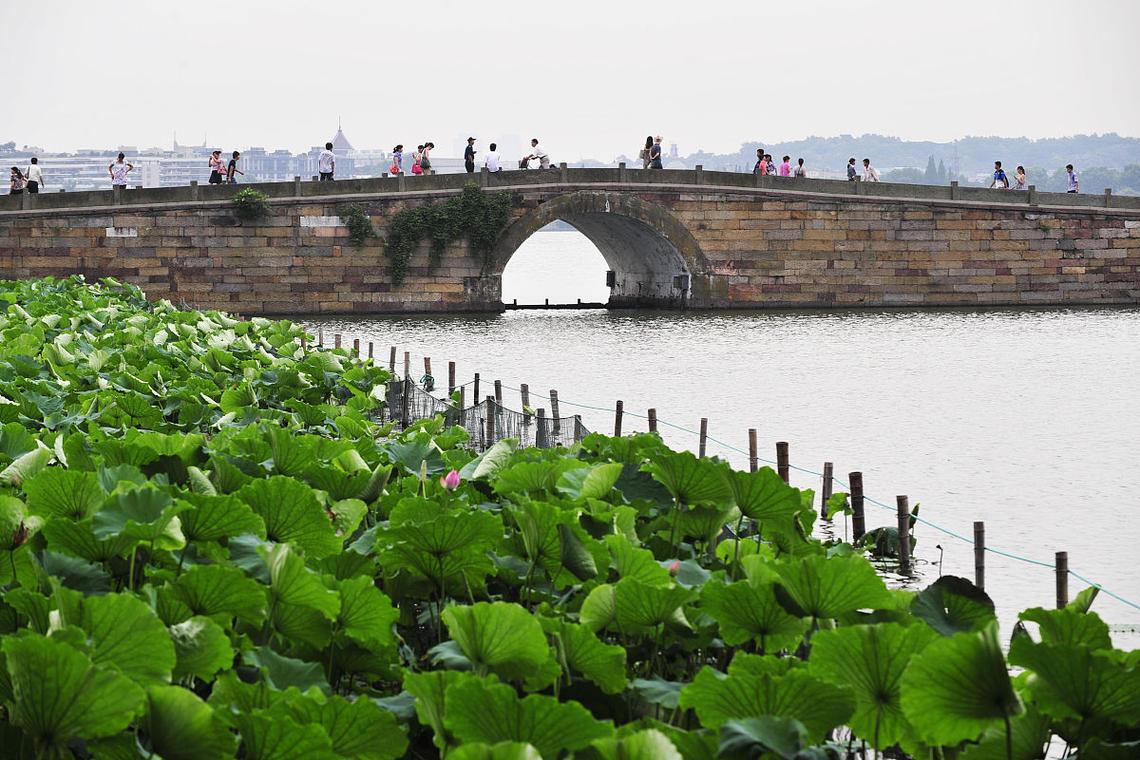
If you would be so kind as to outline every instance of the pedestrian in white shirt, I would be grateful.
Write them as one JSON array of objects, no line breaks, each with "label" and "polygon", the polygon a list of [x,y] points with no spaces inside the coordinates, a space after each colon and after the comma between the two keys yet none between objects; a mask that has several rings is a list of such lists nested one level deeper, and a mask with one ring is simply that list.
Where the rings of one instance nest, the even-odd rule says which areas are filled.
[{"label": "pedestrian in white shirt", "polygon": [[879,175],[876,169],[872,167],[869,158],[864,158],[863,163],[864,168],[863,175],[863,181],[868,182],[879,182],[880,180]]},{"label": "pedestrian in white shirt", "polygon": [[42,170],[39,166],[37,157],[30,158],[30,165],[26,174],[26,178],[27,184],[26,189],[29,194],[36,194],[44,184]]},{"label": "pedestrian in white shirt", "polygon": [[533,138],[531,142],[532,149],[530,154],[527,158],[528,161],[537,159],[539,162],[539,168],[544,169],[549,168],[550,164],[548,155],[540,146],[537,138]]},{"label": "pedestrian in white shirt", "polygon": [[493,173],[501,171],[500,156],[497,150],[497,143],[490,143],[489,150],[485,155],[485,159],[484,166],[488,171]]},{"label": "pedestrian in white shirt", "polygon": [[319,181],[333,181],[335,170],[335,155],[333,152],[333,143],[327,142],[324,150],[318,155],[318,161]]},{"label": "pedestrian in white shirt", "polygon": [[134,169],[133,165],[125,161],[125,153],[119,152],[116,161],[112,162],[108,168],[112,183],[112,188],[126,188],[127,184],[127,174]]}]

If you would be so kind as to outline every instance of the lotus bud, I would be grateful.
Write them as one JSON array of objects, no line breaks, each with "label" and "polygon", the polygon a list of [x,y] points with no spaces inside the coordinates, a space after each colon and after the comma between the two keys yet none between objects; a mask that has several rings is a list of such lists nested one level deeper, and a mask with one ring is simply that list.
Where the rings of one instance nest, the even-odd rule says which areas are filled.
[{"label": "lotus bud", "polygon": [[446,490],[454,490],[459,486],[461,481],[459,472],[454,469],[441,477],[440,483]]},{"label": "lotus bud", "polygon": [[676,576],[680,569],[682,563],[678,560],[674,560],[668,567],[668,571],[671,576]]}]

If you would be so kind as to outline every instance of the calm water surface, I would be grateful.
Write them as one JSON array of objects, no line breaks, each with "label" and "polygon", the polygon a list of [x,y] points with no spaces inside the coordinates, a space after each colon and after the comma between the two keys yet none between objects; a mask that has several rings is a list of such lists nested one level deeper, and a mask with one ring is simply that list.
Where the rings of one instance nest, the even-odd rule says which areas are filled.
[{"label": "calm water surface", "polygon": [[[385,317],[313,323],[375,345],[385,362],[390,345],[412,352],[415,377],[422,372],[421,356],[431,356],[437,381],[445,386],[448,360],[457,362],[461,384],[480,371],[487,393],[494,378],[513,388],[527,382],[534,393],[557,388],[565,414],[578,412],[591,430],[612,432],[614,400],[625,401],[624,431],[646,430],[646,421],[632,416],[655,406],[660,420],[696,430],[701,417],[709,418],[709,436],[746,451],[748,427],[758,428],[761,456],[773,459],[776,440],[789,441],[792,464],[819,472],[825,460],[834,462],[837,478],[861,469],[867,494],[892,507],[888,510],[867,504],[868,527],[894,524],[895,494],[906,494],[927,519],[969,538],[974,520],[986,520],[987,544],[1051,564],[1054,551],[1068,550],[1071,569],[1134,601],[1140,601],[1136,543],[1140,536],[1140,489],[1135,476],[1140,444],[1140,309],[1000,311],[768,312],[515,311],[493,316]],[[588,241],[575,233],[540,233],[520,249],[504,277],[504,298],[524,303],[605,300],[604,263]],[[1054,604],[1053,570],[987,554],[987,590],[998,605],[1006,635],[1016,610]],[[928,582],[941,572],[973,578],[972,546],[921,524],[917,529],[921,581]],[[1094,607],[1112,624],[1119,644],[1140,646],[1140,612],[1101,594]],[[663,436],[674,447],[696,449],[697,437],[662,425]],[[710,442],[710,451],[744,468],[748,457]],[[820,478],[793,470],[792,485],[819,490]],[[520,409],[517,393],[504,392],[504,404]],[[1084,586],[1072,578],[1071,596]],[[605,409],[574,408],[568,401]]]}]

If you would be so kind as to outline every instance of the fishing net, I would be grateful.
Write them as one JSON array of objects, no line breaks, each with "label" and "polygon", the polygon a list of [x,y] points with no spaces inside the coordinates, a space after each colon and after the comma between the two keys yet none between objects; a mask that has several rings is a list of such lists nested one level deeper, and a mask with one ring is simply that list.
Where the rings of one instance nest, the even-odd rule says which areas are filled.
[{"label": "fishing net", "polygon": [[578,415],[554,418],[544,414],[526,413],[507,408],[490,399],[461,409],[446,400],[435,397],[411,381],[395,379],[388,383],[386,419],[398,421],[404,428],[419,420],[442,416],[448,426],[462,426],[469,434],[468,447],[484,450],[503,438],[515,438],[522,447],[548,448],[573,445],[589,434]]}]

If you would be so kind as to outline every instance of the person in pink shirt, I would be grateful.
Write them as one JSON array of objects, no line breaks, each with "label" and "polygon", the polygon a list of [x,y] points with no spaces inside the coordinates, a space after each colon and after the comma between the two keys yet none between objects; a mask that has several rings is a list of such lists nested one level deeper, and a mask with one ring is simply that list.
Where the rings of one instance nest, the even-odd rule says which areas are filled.
[{"label": "person in pink shirt", "polygon": [[779,177],[790,177],[792,173],[792,169],[790,163],[790,156],[786,155],[782,158],[782,162],[779,167]]}]

